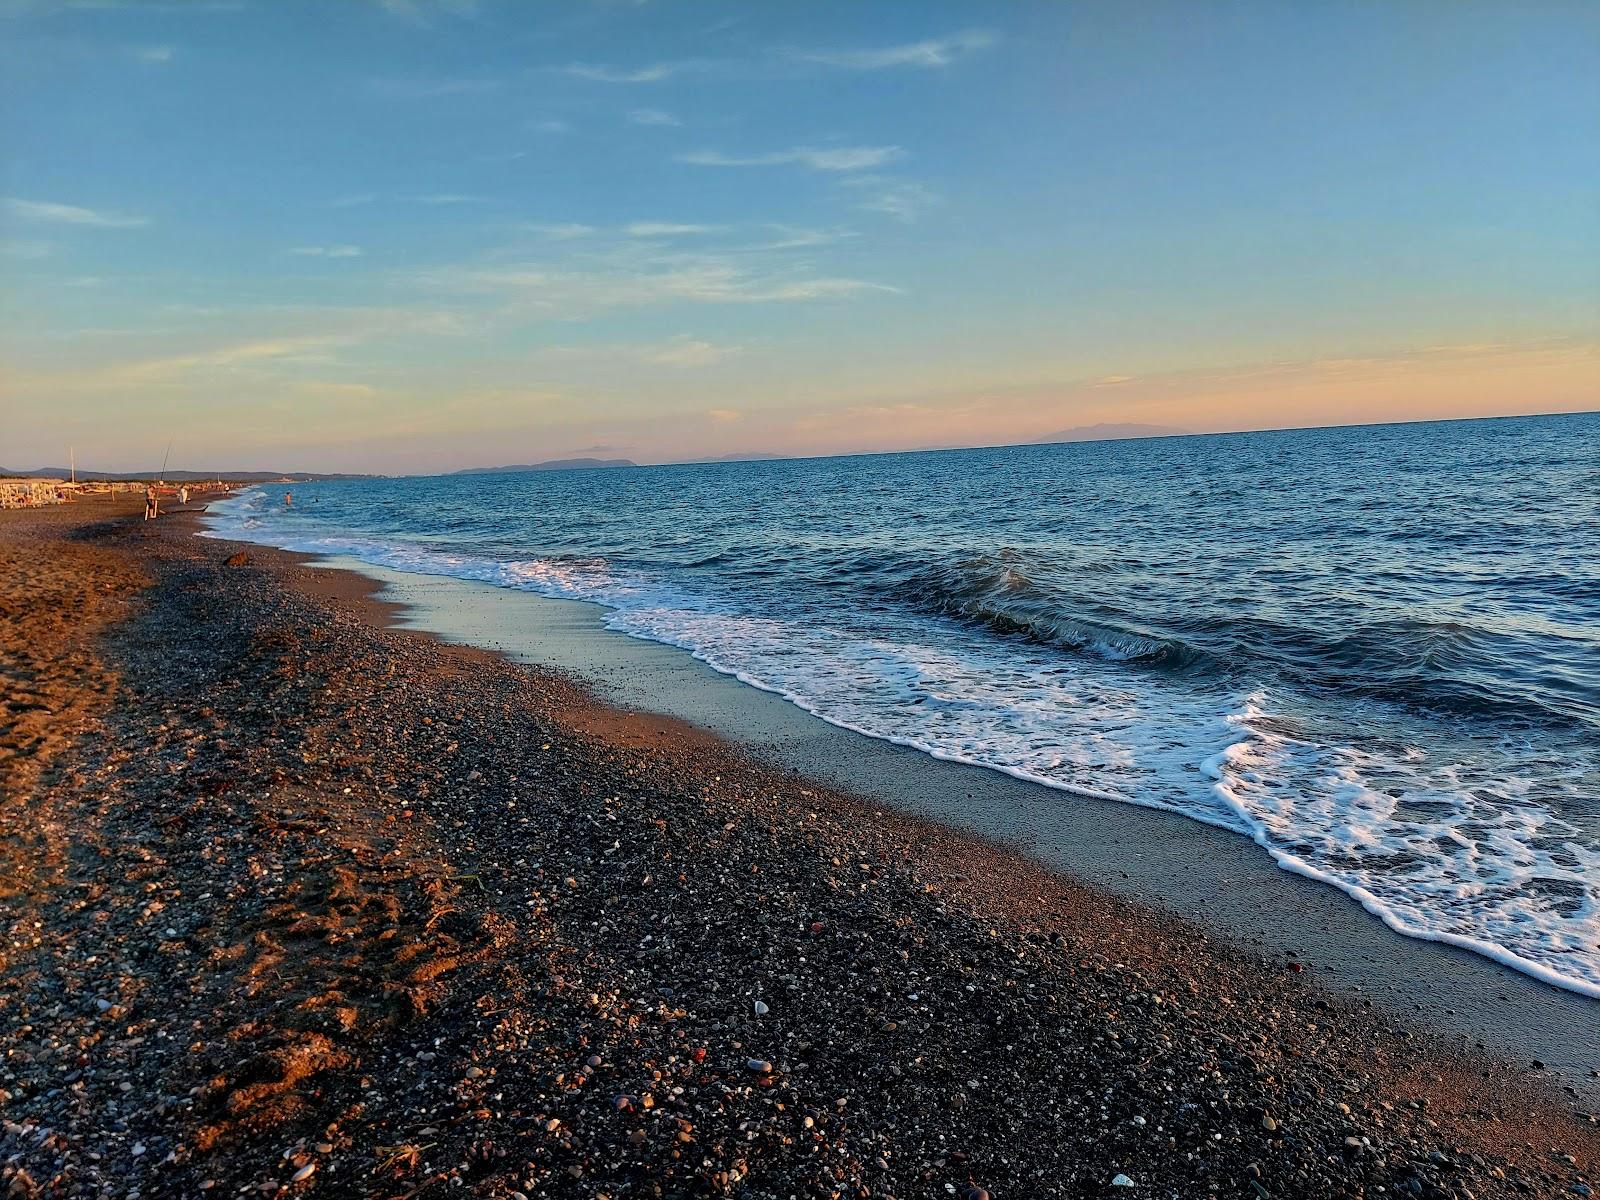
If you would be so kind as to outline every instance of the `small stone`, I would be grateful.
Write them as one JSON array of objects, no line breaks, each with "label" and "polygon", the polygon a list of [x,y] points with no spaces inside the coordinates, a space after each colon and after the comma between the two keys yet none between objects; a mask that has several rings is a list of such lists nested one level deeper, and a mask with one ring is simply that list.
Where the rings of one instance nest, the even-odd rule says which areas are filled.
[{"label": "small stone", "polygon": [[1126,1175],[1119,1173],[1112,1178],[1110,1185],[1116,1187],[1123,1187],[1130,1188],[1135,1186],[1134,1181]]},{"label": "small stone", "polygon": [[973,1186],[966,1193],[966,1200],[990,1200],[990,1193],[984,1188]]},{"label": "small stone", "polygon": [[469,1079],[476,1079],[480,1078],[485,1074],[483,1070],[476,1066],[472,1066],[466,1069],[465,1075]]},{"label": "small stone", "polygon": [[1261,1125],[1263,1129],[1269,1132],[1274,1132],[1278,1129],[1278,1125],[1275,1119],[1269,1114],[1265,1114],[1261,1119]]},{"label": "small stone", "polygon": [[773,1070],[773,1066],[770,1061],[753,1058],[749,1058],[746,1063],[747,1070],[759,1074],[771,1074]]},{"label": "small stone", "polygon": [[753,1005],[755,1015],[760,1016],[766,1015],[769,1011],[768,1006],[760,1000],[756,1000]]},{"label": "small stone", "polygon": [[294,1173],[291,1178],[291,1182],[298,1183],[310,1178],[315,1172],[317,1168],[315,1163],[307,1163]]}]

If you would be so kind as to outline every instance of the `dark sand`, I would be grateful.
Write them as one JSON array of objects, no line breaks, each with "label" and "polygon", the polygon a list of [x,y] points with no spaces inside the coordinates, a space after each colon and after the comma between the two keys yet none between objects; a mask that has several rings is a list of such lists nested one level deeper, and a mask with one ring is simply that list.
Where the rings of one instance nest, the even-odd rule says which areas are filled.
[{"label": "dark sand", "polygon": [[780,698],[719,674],[677,648],[611,633],[602,627],[603,610],[591,603],[557,600],[459,579],[402,574],[343,558],[327,563],[380,580],[396,621],[461,643],[491,648],[522,661],[577,672],[609,703],[699,723],[783,767],[912,813],[1007,844],[1050,867],[1130,898],[1153,902],[1271,955],[1301,963],[1321,984],[1358,1002],[1369,999],[1472,1047],[1489,1049],[1527,1068],[1536,1062],[1581,1106],[1600,1111],[1600,1001],[1550,986],[1469,951],[1398,935],[1336,888],[1282,871],[1265,852],[1244,838],[1176,815],[1059,792],[989,770],[945,761],[824,723]]},{"label": "dark sand", "polygon": [[826,789],[677,721],[606,709],[571,681],[411,633],[385,630],[363,579],[304,567],[291,556],[189,537],[184,518],[72,534],[72,517],[0,513],[0,678],[4,678],[0,1004],[0,1194],[184,1196],[279,1191],[345,1196],[952,1196],[977,1188],[1006,1196],[1575,1196],[1596,1178],[1597,1135],[1560,1095],[1524,1071],[1452,1049],[1174,915],[1065,880],[1006,850]]}]

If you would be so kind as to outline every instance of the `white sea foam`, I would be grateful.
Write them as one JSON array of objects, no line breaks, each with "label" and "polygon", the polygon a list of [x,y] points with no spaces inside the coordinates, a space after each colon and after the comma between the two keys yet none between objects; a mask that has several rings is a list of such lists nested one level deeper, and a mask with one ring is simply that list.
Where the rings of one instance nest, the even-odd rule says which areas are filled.
[{"label": "white sea foam", "polygon": [[[1561,767],[1525,747],[1523,771],[1495,779],[1434,757],[1426,748],[1335,745],[1303,738],[1272,695],[1185,691],[1159,679],[928,618],[886,617],[870,632],[739,612],[727,599],[693,595],[644,577],[620,575],[601,559],[501,561],[429,548],[321,533],[315,523],[269,507],[264,493],[252,490],[212,508],[215,535],[261,541],[304,552],[345,556],[402,571],[455,577],[605,605],[607,627],[627,635],[679,646],[717,670],[780,695],[828,722],[949,760],[991,768],[1075,794],[1169,810],[1252,837],[1284,868],[1342,889],[1400,933],[1467,948],[1557,986],[1600,998],[1600,853],[1536,796],[1533,784],[1561,787]],[[1516,762],[1511,746],[1495,761]]]}]

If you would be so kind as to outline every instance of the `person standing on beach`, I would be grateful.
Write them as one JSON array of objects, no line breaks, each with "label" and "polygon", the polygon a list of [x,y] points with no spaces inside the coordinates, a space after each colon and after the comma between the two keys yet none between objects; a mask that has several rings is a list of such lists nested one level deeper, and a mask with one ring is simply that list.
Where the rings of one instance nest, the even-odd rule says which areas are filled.
[{"label": "person standing on beach", "polygon": [[146,490],[144,520],[154,519],[158,514],[158,502],[156,490],[154,485],[148,485]]},{"label": "person standing on beach", "polygon": [[178,495],[180,505],[187,506],[189,492],[187,486],[179,486]]}]

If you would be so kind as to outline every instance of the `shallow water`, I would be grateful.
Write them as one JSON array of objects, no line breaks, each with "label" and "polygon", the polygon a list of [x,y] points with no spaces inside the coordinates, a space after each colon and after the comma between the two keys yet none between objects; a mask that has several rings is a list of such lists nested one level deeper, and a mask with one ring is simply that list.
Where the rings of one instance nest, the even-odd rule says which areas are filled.
[{"label": "shallow water", "polygon": [[1467,946],[1559,985],[1600,996],[1600,415],[1585,415],[773,462],[299,484],[287,510],[280,490],[257,489],[212,509],[218,534],[606,604],[612,629],[685,647],[710,664],[847,728],[1072,791],[1173,810],[1254,838],[1284,866],[1340,886],[1401,931]]}]

